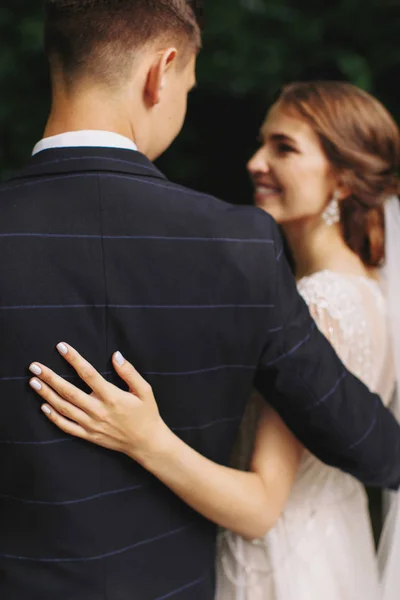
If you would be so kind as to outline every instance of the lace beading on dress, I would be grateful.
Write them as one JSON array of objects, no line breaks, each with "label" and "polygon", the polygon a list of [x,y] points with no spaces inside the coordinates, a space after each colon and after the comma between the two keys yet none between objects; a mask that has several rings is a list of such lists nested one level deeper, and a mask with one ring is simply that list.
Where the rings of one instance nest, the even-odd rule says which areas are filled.
[{"label": "lace beading on dress", "polygon": [[[365,308],[365,295],[371,294],[379,314],[385,314],[385,302],[379,287],[378,283],[365,277],[358,277],[341,275],[328,271],[322,271],[309,277],[305,277],[298,282],[298,289],[307,304],[317,323],[324,332],[333,345],[345,364],[350,363],[349,367],[355,375],[372,387],[374,371],[372,367],[374,342],[372,329],[368,319],[368,312]],[[323,325],[327,324],[326,331]]]}]

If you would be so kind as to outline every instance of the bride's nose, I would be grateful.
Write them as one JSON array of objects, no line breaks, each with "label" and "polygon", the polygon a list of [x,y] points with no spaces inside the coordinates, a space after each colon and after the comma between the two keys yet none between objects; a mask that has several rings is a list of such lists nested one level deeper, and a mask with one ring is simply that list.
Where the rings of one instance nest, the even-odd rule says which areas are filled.
[{"label": "bride's nose", "polygon": [[258,173],[262,173],[265,174],[269,172],[269,164],[267,159],[267,155],[264,149],[260,148],[252,157],[247,164],[247,168],[250,175],[254,175]]}]

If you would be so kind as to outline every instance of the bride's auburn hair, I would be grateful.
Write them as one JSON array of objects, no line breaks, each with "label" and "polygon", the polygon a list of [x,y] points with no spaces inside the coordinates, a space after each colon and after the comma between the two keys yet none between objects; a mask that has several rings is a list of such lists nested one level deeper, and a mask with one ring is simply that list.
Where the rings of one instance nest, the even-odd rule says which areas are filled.
[{"label": "bride's auburn hair", "polygon": [[285,87],[278,98],[279,107],[286,113],[306,121],[318,136],[323,149],[341,184],[350,193],[340,203],[342,233],[346,243],[362,260],[367,267],[377,267],[383,263],[385,256],[384,202],[390,196],[399,192],[400,142],[400,131],[394,120],[384,106],[376,99],[366,92],[348,83],[330,81],[294,83]]}]

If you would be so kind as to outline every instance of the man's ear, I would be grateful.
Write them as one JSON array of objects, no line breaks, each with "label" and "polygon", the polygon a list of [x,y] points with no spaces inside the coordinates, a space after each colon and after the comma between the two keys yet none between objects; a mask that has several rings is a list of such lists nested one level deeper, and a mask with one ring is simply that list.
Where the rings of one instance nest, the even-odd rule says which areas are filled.
[{"label": "man's ear", "polygon": [[168,72],[171,67],[175,62],[178,53],[176,48],[169,48],[159,53],[158,53],[155,59],[151,65],[148,74],[145,89],[145,96],[148,103],[152,106],[156,105],[161,101],[162,93],[166,86],[167,86]]}]

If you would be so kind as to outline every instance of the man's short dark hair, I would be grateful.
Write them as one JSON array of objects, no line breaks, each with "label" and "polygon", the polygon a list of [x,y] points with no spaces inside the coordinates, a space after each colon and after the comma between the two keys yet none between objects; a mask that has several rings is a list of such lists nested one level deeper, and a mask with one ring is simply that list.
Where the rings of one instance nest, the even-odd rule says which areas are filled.
[{"label": "man's short dark hair", "polygon": [[137,52],[150,41],[159,39],[162,43],[174,45],[180,48],[185,57],[189,51],[197,52],[201,45],[201,37],[200,28],[193,9],[187,0],[45,0],[45,42],[46,52],[52,64],[56,63],[68,77],[91,75],[106,81],[114,81],[130,67]]}]

